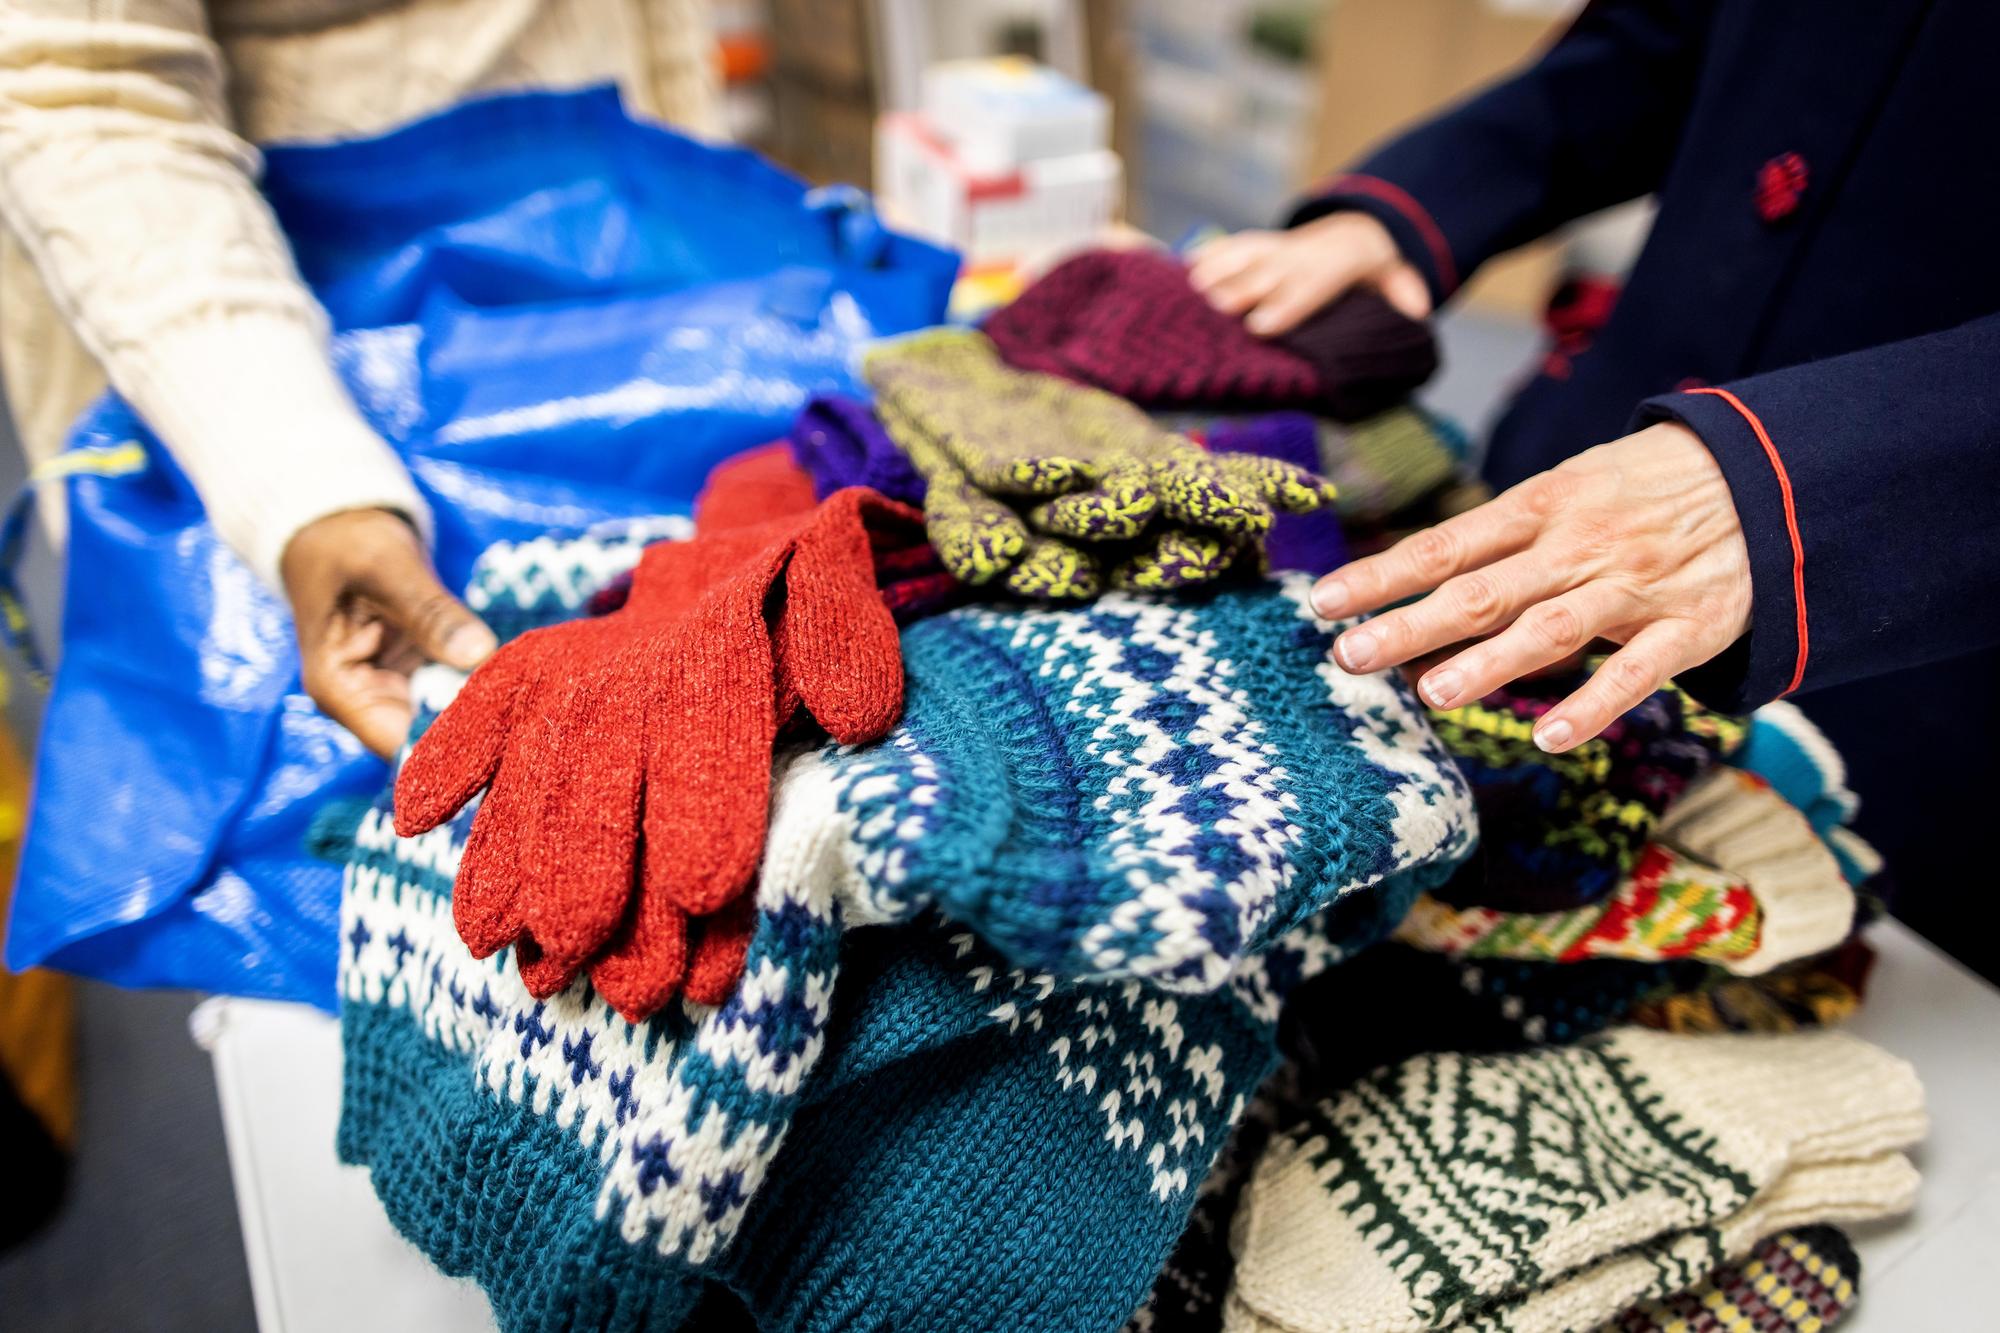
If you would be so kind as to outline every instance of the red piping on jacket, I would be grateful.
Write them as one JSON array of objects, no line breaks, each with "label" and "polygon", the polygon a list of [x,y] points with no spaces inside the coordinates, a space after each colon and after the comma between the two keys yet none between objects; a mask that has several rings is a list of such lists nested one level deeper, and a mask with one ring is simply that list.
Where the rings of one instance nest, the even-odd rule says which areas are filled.
[{"label": "red piping on jacket", "polygon": [[1458,287],[1458,277],[1454,261],[1444,234],[1428,211],[1409,193],[1393,183],[1370,175],[1349,173],[1333,177],[1314,191],[1315,195],[1342,191],[1367,195],[1387,204],[1405,217],[1421,234],[1434,261],[1443,295],[1448,295]]},{"label": "red piping on jacket", "polygon": [[1804,581],[1804,554],[1791,483],[1778,449],[1758,416],[1731,391],[1714,387],[1697,387],[1685,391],[1691,394],[1705,394],[1721,398],[1748,423],[1764,451],[1777,480],[1782,499],[1788,533],[1793,555],[1793,585],[1796,613],[1797,658],[1793,677],[1783,693],[1790,694],[1799,688],[1805,674],[1809,655],[1808,621]]}]

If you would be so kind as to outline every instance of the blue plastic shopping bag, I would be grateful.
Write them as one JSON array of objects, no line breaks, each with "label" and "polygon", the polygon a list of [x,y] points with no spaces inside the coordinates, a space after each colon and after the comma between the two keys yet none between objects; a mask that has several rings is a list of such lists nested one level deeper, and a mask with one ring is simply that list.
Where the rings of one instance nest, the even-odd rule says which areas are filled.
[{"label": "blue plastic shopping bag", "polygon": [[[611,92],[492,98],[365,143],[270,150],[265,188],[336,328],[334,362],[366,416],[405,458],[437,517],[437,561],[446,583],[459,587],[486,546],[686,509],[715,461],[780,434],[806,394],[851,385],[856,344],[939,321],[956,268],[955,256],[883,230],[855,192],[814,192],[743,150],[711,147],[628,118]],[[288,611],[213,534],[185,477],[115,396],[80,422],[70,448],[141,463],[123,475],[83,469],[73,479],[62,663],[47,710],[34,803],[6,948],[9,966],[48,964],[114,981],[332,1002],[339,877],[304,852],[306,827],[329,799],[378,791],[384,769],[302,696]]]}]

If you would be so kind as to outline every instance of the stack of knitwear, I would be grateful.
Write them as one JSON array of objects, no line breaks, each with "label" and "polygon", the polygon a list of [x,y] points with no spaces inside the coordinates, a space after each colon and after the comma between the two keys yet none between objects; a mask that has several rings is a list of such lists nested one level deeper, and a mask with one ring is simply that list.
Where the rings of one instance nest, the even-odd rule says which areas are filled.
[{"label": "stack of knitwear", "polygon": [[885,427],[925,482],[926,529],[945,567],[963,582],[1040,600],[1085,600],[1107,587],[1165,589],[1213,582],[1232,568],[1260,567],[1262,543],[1276,512],[1311,512],[1332,500],[1332,487],[1308,471],[1264,455],[1207,453],[1183,435],[1161,429],[1133,404],[1104,391],[1003,365],[983,334],[937,329],[876,347],[863,367]]},{"label": "stack of knitwear", "polygon": [[1232,1231],[1237,1265],[1225,1307],[1226,1329],[1311,1332],[1453,1329],[1514,1333],[1598,1328],[1639,1302],[1668,1300],[1751,1254],[1761,1240],[1802,1225],[1865,1221],[1899,1214],[1913,1203],[1918,1177],[1903,1152],[1925,1133],[1922,1091],[1908,1065],[1844,1034],[1687,1037],[1620,1028],[1573,1045],[1508,1056],[1425,1055],[1363,1077],[1272,1139],[1255,1166]]},{"label": "stack of knitwear", "polygon": [[[1270,1134],[1300,1118],[1315,1099],[1340,1091],[1367,1072],[1428,1053],[1491,1054],[1570,1044],[1626,1022],[1680,1032],[1786,1033],[1839,1023],[1857,1009],[1871,951],[1853,938],[1834,951],[1757,977],[1738,977],[1688,961],[1649,964],[1594,960],[1565,964],[1456,959],[1386,943],[1320,975],[1296,993],[1281,1025],[1282,1065],[1254,1098],[1201,1192],[1188,1228],[1131,1326],[1135,1333],[1211,1333],[1219,1327],[1234,1262],[1227,1242],[1239,1194]],[[1346,1018],[1363,1005],[1379,1017],[1364,1026]]]},{"label": "stack of knitwear", "polygon": [[986,321],[984,328],[1009,365],[1093,384],[1148,408],[1259,411],[1291,408],[1348,421],[1363,419],[1401,403],[1436,371],[1437,347],[1426,325],[1401,315],[1372,290],[1356,289],[1280,339],[1265,340],[1248,333],[1240,320],[1215,310],[1190,284],[1185,263],[1175,255],[1149,250],[1101,251],[1079,254],[1058,265]]},{"label": "stack of knitwear", "polygon": [[1633,874],[1664,813],[1685,792],[1690,782],[1743,743],[1744,723],[1703,708],[1671,683],[1617,719],[1597,737],[1561,755],[1544,754],[1533,742],[1533,724],[1581,683],[1573,674],[1527,679],[1457,709],[1432,712],[1433,724],[1472,784],[1484,835],[1479,853],[1437,897],[1448,904],[1517,912],[1556,912],[1601,901]]},{"label": "stack of knitwear", "polygon": [[1849,1019],[1860,1007],[1876,954],[1864,938],[1855,934],[1833,950],[1761,977],[1714,976],[1688,990],[1655,993],[1639,1001],[1631,1011],[1632,1022],[1666,1031],[1689,1034],[1740,1031],[1778,1032],[1835,1025]]},{"label": "stack of knitwear", "polygon": [[[353,837],[342,904],[343,1159],[365,1165],[394,1223],[447,1271],[476,1278],[507,1330],[675,1328],[719,1282],[767,1329],[963,1326],[1115,1328],[1144,1297],[1243,1105],[1273,1065],[1281,1004],[1293,989],[1391,928],[1418,891],[1445,878],[1472,841],[1471,797],[1398,678],[1346,678],[1326,658],[1335,627],[1312,617],[1298,580],[1180,604],[1124,596],[1066,612],[955,611],[904,631],[910,686],[904,724],[878,746],[810,748],[782,757],[740,986],[715,1005],[676,1001],[642,1024],[623,1018],[584,978],[545,999],[529,994],[507,952],[476,961],[452,929],[452,897],[474,810],[415,838],[396,838],[386,795],[362,817]],[[458,676],[435,666],[418,674],[419,736],[452,695]],[[1037,970],[1023,960],[1062,960],[1074,971]]]},{"label": "stack of knitwear", "polygon": [[1632,871],[1609,897],[1587,906],[1549,912],[1504,912],[1489,908],[1455,908],[1431,898],[1420,900],[1398,936],[1418,948],[1464,956],[1569,961],[1593,957],[1644,960],[1693,957],[1750,975],[1832,948],[1847,936],[1855,915],[1855,896],[1839,864],[1801,813],[1750,772],[1726,766],[1707,770],[1663,813]]}]

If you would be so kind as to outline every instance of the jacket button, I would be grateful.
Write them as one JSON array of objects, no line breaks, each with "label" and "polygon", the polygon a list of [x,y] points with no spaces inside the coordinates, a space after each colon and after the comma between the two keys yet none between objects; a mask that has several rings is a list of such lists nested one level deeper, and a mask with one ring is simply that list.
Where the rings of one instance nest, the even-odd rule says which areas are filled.
[{"label": "jacket button", "polygon": [[1793,214],[1797,209],[1809,182],[1808,163],[1797,152],[1785,152],[1770,159],[1758,170],[1754,195],[1755,206],[1760,219],[1767,224],[1776,224]]}]

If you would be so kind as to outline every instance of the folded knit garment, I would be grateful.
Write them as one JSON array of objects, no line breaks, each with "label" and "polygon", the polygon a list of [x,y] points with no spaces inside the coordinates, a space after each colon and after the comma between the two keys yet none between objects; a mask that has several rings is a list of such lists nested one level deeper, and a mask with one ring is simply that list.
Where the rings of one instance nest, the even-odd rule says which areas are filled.
[{"label": "folded knit garment", "polygon": [[1849,828],[1858,810],[1859,800],[1847,786],[1844,762],[1836,747],[1796,705],[1783,700],[1762,707],[1752,716],[1742,746],[1729,760],[1765,780],[1785,799],[1800,810],[1837,859],[1849,882],[1858,886],[1882,870],[1881,856]]},{"label": "folded knit garment", "polygon": [[1824,1333],[1844,1319],[1858,1297],[1860,1265],[1849,1239],[1835,1227],[1815,1225],[1782,1231],[1758,1243],[1744,1260],[1723,1265],[1697,1286],[1672,1296],[1643,1301],[1608,1322],[1601,1333]]},{"label": "folded knit garment", "polygon": [[1559,756],[1544,753],[1533,743],[1533,723],[1575,689],[1581,677],[1566,674],[1523,680],[1470,705],[1431,712],[1432,723],[1471,783],[1484,832],[1479,853],[1437,896],[1449,905],[1521,912],[1559,911],[1601,901],[1633,873],[1662,816],[1693,780],[1742,743],[1743,722],[1705,709],[1671,683],[1616,719],[1597,737]]},{"label": "folded knit garment", "polygon": [[[1272,1134],[1297,1122],[1317,1099],[1340,1091],[1365,1073],[1429,1052],[1498,1053],[1569,1044],[1625,1021],[1680,1032],[1787,1032],[1839,1023],[1858,1008],[1871,950],[1858,938],[1831,952],[1760,977],[1736,977],[1687,961],[1649,964],[1593,959],[1570,964],[1455,959],[1386,943],[1324,973],[1295,993],[1280,1030],[1284,1061],[1253,1099],[1201,1191],[1188,1227],[1129,1327],[1133,1333],[1209,1333],[1218,1328],[1235,1263],[1227,1241],[1239,1199],[1253,1166]],[[1364,1006],[1378,1018],[1360,1026],[1348,1017]]]},{"label": "folded knit garment", "polygon": [[[1200,994],[1169,994],[1134,977],[1094,984],[1012,966],[968,929],[925,914],[896,925],[848,930],[855,916],[910,916],[915,906],[862,877],[863,860],[899,864],[894,832],[870,821],[896,808],[897,773],[844,768],[870,752],[828,748],[784,756],[776,782],[742,985],[717,1007],[679,1001],[639,1025],[624,1020],[583,980],[542,1001],[528,995],[505,951],[474,961],[452,929],[450,896],[473,811],[413,840],[395,837],[386,794],[358,822],[343,883],[340,973],[345,1073],[339,1147],[343,1160],[363,1165],[394,1224],[446,1271],[478,1280],[505,1330],[673,1329],[721,1282],[739,1293],[763,1329],[829,1329],[948,1326],[1114,1329],[1140,1301],[1185,1225],[1197,1189],[1244,1103],[1271,1067],[1283,999],[1354,946],[1357,918],[1315,914],[1280,936],[1269,923],[1290,898],[1247,912],[1260,942]],[[1259,772],[1278,750],[1248,721],[1229,731],[1221,710],[1262,693],[1223,685],[1224,662],[1195,671],[1195,649],[1219,642],[1213,622],[1182,644],[1164,605],[1134,636],[1188,669],[1109,673],[1127,649],[1094,644],[1100,662],[1050,660],[1052,687],[1070,664],[1105,681],[1097,729],[1116,735],[1128,704],[1159,725],[1178,725],[1190,699],[1208,708],[1194,746],[1220,746],[1213,807],[1185,799],[1208,791],[1127,766],[1122,785],[1176,798],[1155,821],[1198,846],[1205,817],[1253,842],[1280,824],[1235,825],[1258,794],[1289,810],[1281,775]],[[1388,813],[1351,815],[1436,839],[1425,851],[1386,849],[1379,878],[1345,896],[1406,895],[1428,859],[1463,854],[1470,807],[1404,688],[1347,696],[1345,681],[1302,664],[1324,693],[1358,709],[1349,737],[1376,767]],[[459,685],[459,674],[428,666],[415,679],[419,734]],[[1263,601],[1301,619],[1299,589],[1263,589]],[[1012,794],[1033,799],[1073,807],[1078,793],[1042,785]],[[1237,861],[1213,850],[1181,868],[1222,874]],[[1428,801],[1462,826],[1431,825]]]},{"label": "folded knit garment", "polygon": [[1218,312],[1189,284],[1185,262],[1176,256],[1153,250],[1098,250],[1075,256],[1054,267],[983,325],[1008,364],[1093,384],[1147,407],[1253,411],[1296,407],[1344,420],[1358,420],[1400,403],[1438,368],[1437,348],[1427,326],[1398,313],[1373,291],[1356,289],[1282,339],[1263,340],[1248,332],[1239,319]]},{"label": "folded knit garment", "polygon": [[1206,990],[1223,983],[1237,963],[1315,913],[1328,911],[1331,937],[1344,955],[1388,934],[1420,891],[1440,885],[1471,850],[1475,829],[1469,792],[1398,674],[1348,675],[1331,662],[1331,641],[1340,628],[1310,611],[1308,578],[1294,575],[1194,599],[1109,595],[1088,608],[1015,611],[967,607],[913,626],[902,637],[906,688],[904,721],[883,745],[830,752],[825,761],[866,891],[858,919],[899,920],[931,905],[972,928],[1016,965],[1072,977],[1139,977],[1172,990]]},{"label": "folded knit garment", "polygon": [[1662,816],[1632,872],[1607,899],[1584,907],[1540,913],[1452,907],[1431,898],[1420,899],[1397,937],[1419,948],[1462,956],[1567,961],[1596,957],[1654,960],[1685,957],[1710,961],[1737,973],[1756,974],[1833,947],[1850,933],[1856,898],[1839,865],[1800,812],[1749,772],[1720,766],[1701,774]]},{"label": "folded knit garment", "polygon": [[1774,1033],[1837,1025],[1853,1016],[1861,1006],[1876,952],[1859,933],[1832,950],[1759,977],[1724,976],[1712,978],[1683,990],[1653,992],[1637,1001],[1630,1011],[1631,1022],[1675,1033],[1758,1032]]},{"label": "folded knit garment", "polygon": [[1508,1056],[1424,1055],[1362,1078],[1272,1141],[1257,1164],[1235,1224],[1236,1271],[1226,1310],[1226,1328],[1311,1333],[1445,1329],[1516,1333],[1594,1328],[1637,1302],[1683,1292],[1775,1231],[1816,1222],[1860,1221],[1900,1213],[1914,1202],[1917,1174],[1902,1153],[1925,1133],[1922,1091],[1908,1065],[1842,1033],[1692,1038],[1622,1028],[1575,1045]]}]

